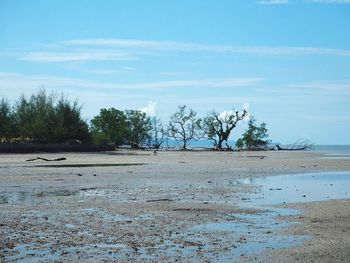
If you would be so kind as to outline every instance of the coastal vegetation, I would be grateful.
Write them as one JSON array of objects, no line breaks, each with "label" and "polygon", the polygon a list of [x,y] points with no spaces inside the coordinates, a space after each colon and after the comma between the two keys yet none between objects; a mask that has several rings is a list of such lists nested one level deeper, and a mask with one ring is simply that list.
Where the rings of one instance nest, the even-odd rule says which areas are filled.
[{"label": "coastal vegetation", "polygon": [[3,98],[0,103],[0,137],[2,142],[19,143],[27,142],[42,143],[61,143],[70,140],[77,140],[86,142],[90,142],[90,135],[89,128],[85,120],[81,116],[81,107],[77,101],[72,102],[63,95],[59,96],[52,94],[47,94],[45,90],[41,90],[29,97],[22,95],[12,108],[8,101]]},{"label": "coastal vegetation", "polygon": [[253,117],[251,117],[248,123],[248,127],[246,131],[243,133],[242,137],[237,140],[236,142],[236,146],[238,149],[259,150],[264,150],[266,149],[268,144],[269,144],[268,135],[266,125],[266,123],[262,123],[259,125],[256,124],[256,119]]},{"label": "coastal vegetation", "polygon": [[170,118],[168,133],[169,137],[182,142],[182,148],[187,150],[187,145],[189,141],[194,140],[198,140],[200,137],[199,133],[201,125],[200,124],[201,120],[196,117],[197,113],[192,109],[187,109],[187,105],[178,105],[178,111],[173,114]]},{"label": "coastal vegetation", "polygon": [[[190,142],[201,139],[213,141],[213,148],[217,150],[232,149],[232,145],[227,143],[238,123],[248,118],[248,113],[245,109],[241,111],[234,109],[220,113],[215,111],[210,112],[204,118],[199,118],[195,110],[184,105],[178,106],[177,111],[170,116],[168,125],[164,126],[161,120],[156,117],[151,117],[139,110],[120,110],[115,108],[101,109],[98,115],[94,116],[89,123],[81,115],[81,107],[77,101],[71,101],[63,95],[59,95],[52,93],[48,94],[44,89],[28,97],[21,95],[12,107],[7,99],[2,98],[0,102],[0,137],[2,143],[13,144],[37,143],[43,144],[74,143],[96,145],[113,145],[117,147],[124,145],[137,149],[146,147],[157,149],[161,148],[165,141],[171,140],[181,142],[181,149],[187,149]],[[248,128],[236,142],[236,149],[258,150],[266,149],[269,141],[265,122],[257,126],[255,118],[251,118],[248,123]]]}]

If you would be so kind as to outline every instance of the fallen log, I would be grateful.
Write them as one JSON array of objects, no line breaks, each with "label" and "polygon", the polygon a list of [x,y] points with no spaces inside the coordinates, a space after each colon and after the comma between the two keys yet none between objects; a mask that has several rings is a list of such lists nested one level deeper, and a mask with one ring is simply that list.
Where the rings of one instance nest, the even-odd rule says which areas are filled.
[{"label": "fallen log", "polygon": [[293,151],[300,151],[309,149],[309,146],[305,146],[296,148],[285,148],[279,147],[281,146],[277,144],[276,146],[277,150],[282,151],[280,150]]},{"label": "fallen log", "polygon": [[68,160],[64,157],[62,157],[54,159],[48,159],[40,157],[35,158],[26,160],[27,161],[43,160],[44,161],[61,161]]},{"label": "fallen log", "polygon": [[158,199],[148,200],[145,202],[170,202],[174,201],[174,200],[166,198],[162,199]]}]

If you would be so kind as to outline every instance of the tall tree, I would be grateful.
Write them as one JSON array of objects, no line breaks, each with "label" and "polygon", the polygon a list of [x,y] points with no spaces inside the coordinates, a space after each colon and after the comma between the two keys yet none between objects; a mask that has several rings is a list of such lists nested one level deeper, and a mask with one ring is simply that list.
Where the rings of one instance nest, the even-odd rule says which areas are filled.
[{"label": "tall tree", "polygon": [[237,110],[233,109],[232,111],[222,112],[224,113],[218,113],[214,111],[205,117],[203,120],[201,128],[204,135],[203,136],[210,140],[214,141],[214,147],[220,150],[223,148],[222,144],[229,139],[230,136],[233,129],[237,126],[238,122],[242,120],[247,117],[248,113],[245,109],[242,113]]},{"label": "tall tree", "polygon": [[13,114],[11,107],[8,101],[4,98],[2,98],[0,102],[0,141],[6,141],[10,139],[13,135],[14,130],[15,132]]},{"label": "tall tree", "polygon": [[77,100],[72,103],[63,95],[61,95],[54,108],[54,118],[50,121],[54,131],[53,137],[56,142],[64,142],[68,140],[79,140],[83,142],[86,142],[90,140],[90,136],[88,126],[86,122],[82,119],[81,114],[81,105],[80,107]]},{"label": "tall tree", "polygon": [[132,148],[140,148],[146,141],[149,138],[151,129],[152,129],[151,125],[151,121],[149,117],[143,112],[136,110],[127,110],[125,111],[127,126],[127,140],[129,144],[130,144]]},{"label": "tall tree", "polygon": [[165,141],[166,133],[162,123],[160,119],[156,117],[152,117],[151,120],[151,129],[149,139],[149,143],[148,144],[152,147],[156,149],[159,149]]},{"label": "tall tree", "polygon": [[49,143],[64,142],[70,139],[76,139],[85,142],[89,140],[89,133],[87,124],[81,117],[81,108],[76,100],[73,104],[62,95],[57,101],[57,96],[53,93],[47,94],[45,90],[39,90],[37,93],[33,94],[28,98],[23,95],[21,95],[14,108],[14,120],[16,127],[16,132],[13,132],[14,136],[22,138],[22,140],[43,143]]},{"label": "tall tree", "polygon": [[15,120],[18,128],[18,132],[20,136],[29,140],[37,142],[49,142],[53,136],[53,127],[51,127],[54,114],[54,94],[47,94],[45,90],[41,90],[31,96],[29,99],[22,95],[21,96],[15,107]]},{"label": "tall tree", "polygon": [[258,150],[265,149],[268,143],[269,143],[267,130],[266,125],[264,122],[259,125],[256,124],[256,120],[253,116],[249,121],[247,130],[244,132],[241,138],[237,140],[236,145],[239,148],[245,148],[249,150]]},{"label": "tall tree", "polygon": [[127,135],[127,129],[126,116],[123,111],[118,110],[114,108],[108,109],[101,109],[99,115],[94,117],[91,121],[91,128],[95,142],[100,143],[104,142],[105,143],[114,143],[117,147],[124,143],[126,143]]},{"label": "tall tree", "polygon": [[192,109],[187,109],[187,105],[180,105],[177,112],[176,112],[170,117],[170,121],[168,127],[168,132],[169,136],[177,140],[182,142],[182,148],[187,150],[188,141],[199,138],[199,134],[200,122],[201,120],[196,118],[197,113]]}]

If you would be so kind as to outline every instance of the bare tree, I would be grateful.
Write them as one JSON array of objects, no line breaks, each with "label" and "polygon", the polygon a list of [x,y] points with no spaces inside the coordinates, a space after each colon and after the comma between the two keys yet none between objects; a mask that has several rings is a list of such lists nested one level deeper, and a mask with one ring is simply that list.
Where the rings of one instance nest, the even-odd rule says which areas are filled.
[{"label": "bare tree", "polygon": [[214,141],[214,148],[221,150],[223,142],[227,141],[233,129],[236,127],[237,123],[247,117],[248,113],[245,109],[241,113],[237,110],[233,109],[234,110],[228,112],[220,113],[214,111],[207,115],[203,120],[201,128],[203,133],[203,137],[208,139]]},{"label": "bare tree", "polygon": [[151,129],[149,139],[149,146],[154,147],[152,148],[158,149],[161,147],[164,142],[166,137],[166,133],[162,123],[160,119],[156,117],[152,117],[151,120]]},{"label": "bare tree", "polygon": [[200,126],[200,119],[196,118],[197,113],[191,108],[187,109],[186,105],[178,105],[178,111],[171,116],[168,128],[168,132],[169,136],[177,140],[182,142],[182,148],[187,149],[188,142],[193,139],[198,139],[198,133]]}]

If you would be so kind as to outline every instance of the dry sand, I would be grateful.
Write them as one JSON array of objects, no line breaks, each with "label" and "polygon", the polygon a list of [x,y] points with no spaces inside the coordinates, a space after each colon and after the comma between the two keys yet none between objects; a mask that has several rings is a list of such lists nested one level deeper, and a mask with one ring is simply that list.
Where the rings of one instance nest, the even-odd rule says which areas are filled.
[{"label": "dry sand", "polygon": [[[224,231],[211,232],[199,230],[196,226],[214,222],[232,222],[239,225],[243,220],[235,215],[255,215],[258,211],[242,207],[246,194],[255,191],[255,187],[239,183],[240,177],[249,179],[262,176],[324,171],[350,171],[350,158],[327,158],[320,154],[309,152],[258,152],[252,153],[212,152],[154,152],[121,151],[116,152],[92,154],[88,153],[28,154],[0,155],[0,260],[8,262],[19,260],[51,262],[123,262],[127,261],[158,262],[200,262],[250,260],[254,262],[346,262],[349,257],[350,239],[349,200],[302,204],[297,205],[305,211],[304,215],[292,218],[304,223],[281,230],[296,235],[312,235],[312,239],[296,244],[290,244],[293,248],[274,250],[269,249],[253,256],[233,252],[248,244],[255,232],[234,236]],[[37,156],[51,159],[64,157],[68,159],[60,162],[26,161]],[[270,235],[279,236],[278,232],[266,231]]]}]

